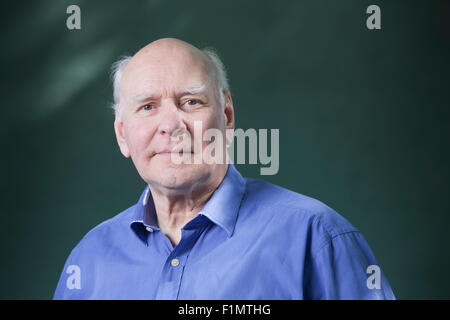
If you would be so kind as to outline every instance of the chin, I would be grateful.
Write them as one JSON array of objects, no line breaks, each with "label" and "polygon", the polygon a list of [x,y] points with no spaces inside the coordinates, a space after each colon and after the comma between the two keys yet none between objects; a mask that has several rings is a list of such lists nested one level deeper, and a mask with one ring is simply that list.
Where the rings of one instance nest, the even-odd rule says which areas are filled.
[{"label": "chin", "polygon": [[145,175],[148,179],[143,179],[151,185],[155,183],[163,187],[171,189],[181,189],[185,188],[194,183],[202,179],[202,177],[207,175],[208,170],[204,165],[182,164],[174,164],[169,162],[167,163],[162,163],[152,167],[147,171]]}]

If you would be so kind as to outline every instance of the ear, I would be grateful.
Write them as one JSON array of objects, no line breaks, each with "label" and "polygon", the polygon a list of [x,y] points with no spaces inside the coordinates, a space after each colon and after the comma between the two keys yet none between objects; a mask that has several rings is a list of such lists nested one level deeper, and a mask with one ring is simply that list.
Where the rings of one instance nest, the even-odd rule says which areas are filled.
[{"label": "ear", "polygon": [[232,100],[230,92],[225,90],[224,93],[225,100],[224,109],[223,111],[225,116],[226,141],[227,146],[228,146],[232,143],[234,136],[234,109]]},{"label": "ear", "polygon": [[234,111],[233,104],[230,92],[225,90],[224,92],[225,102],[224,108],[225,120],[225,125],[226,129],[234,129]]},{"label": "ear", "polygon": [[124,132],[124,124],[122,120],[120,118],[117,111],[115,113],[114,129],[115,129],[116,138],[122,154],[127,158],[129,158],[130,154],[128,146]]}]

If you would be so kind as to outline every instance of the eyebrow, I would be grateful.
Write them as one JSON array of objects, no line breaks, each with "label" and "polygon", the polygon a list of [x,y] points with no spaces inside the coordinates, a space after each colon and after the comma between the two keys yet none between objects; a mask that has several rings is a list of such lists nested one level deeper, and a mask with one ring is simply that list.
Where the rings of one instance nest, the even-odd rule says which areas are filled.
[{"label": "eyebrow", "polygon": [[197,94],[202,92],[205,91],[206,87],[206,83],[201,86],[197,87],[189,88],[184,89],[181,93],[181,95],[186,94]]},{"label": "eyebrow", "polygon": [[[182,89],[177,95],[178,96],[182,96],[188,94],[196,94],[203,93],[206,89],[206,83],[203,84],[203,85],[196,87]],[[143,102],[157,97],[159,95],[157,95],[150,93],[143,93],[141,94],[133,95],[132,100],[136,102]]]}]

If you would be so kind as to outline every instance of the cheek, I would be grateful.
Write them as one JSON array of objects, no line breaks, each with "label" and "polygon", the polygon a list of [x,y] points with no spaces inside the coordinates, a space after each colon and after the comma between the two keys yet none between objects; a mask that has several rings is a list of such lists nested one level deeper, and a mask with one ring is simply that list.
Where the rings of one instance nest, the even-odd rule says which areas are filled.
[{"label": "cheek", "polygon": [[[211,135],[215,137],[222,138],[223,143],[225,140],[225,124],[223,118],[220,113],[214,113],[209,117],[205,118],[203,122],[202,133],[201,137],[198,137],[197,141],[202,140],[202,144],[205,146],[210,144],[211,142],[210,137]],[[209,136],[207,133],[208,129],[216,129],[209,133]],[[216,136],[218,135],[216,134],[222,134],[219,136]],[[220,133],[217,132],[219,129]]]},{"label": "cheek", "polygon": [[147,124],[143,122],[133,122],[127,126],[127,141],[130,151],[132,157],[138,158],[143,155],[148,151],[148,147],[152,138],[153,134],[153,129]]},{"label": "cheek", "polygon": [[[225,120],[223,112],[220,110],[214,110],[205,120],[205,127],[207,128],[211,128],[224,129],[225,127]],[[216,109],[219,106],[215,106]]]},{"label": "cheek", "polygon": [[213,128],[221,129],[218,116],[214,114],[203,114],[200,118],[197,114],[195,118],[189,119],[188,124],[188,131],[190,132],[193,141],[201,142],[205,136],[205,133],[208,129]]}]

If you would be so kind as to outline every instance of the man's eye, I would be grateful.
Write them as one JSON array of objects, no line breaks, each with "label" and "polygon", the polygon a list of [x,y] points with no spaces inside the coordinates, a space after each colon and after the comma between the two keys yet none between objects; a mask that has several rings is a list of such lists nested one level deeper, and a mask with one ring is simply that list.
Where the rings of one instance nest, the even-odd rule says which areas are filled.
[{"label": "man's eye", "polygon": [[153,105],[151,104],[147,104],[143,106],[142,105],[142,109],[145,111],[149,111],[153,109]]},{"label": "man's eye", "polygon": [[186,101],[186,105],[189,106],[193,106],[197,104],[198,104],[198,100],[194,99],[190,99]]}]

